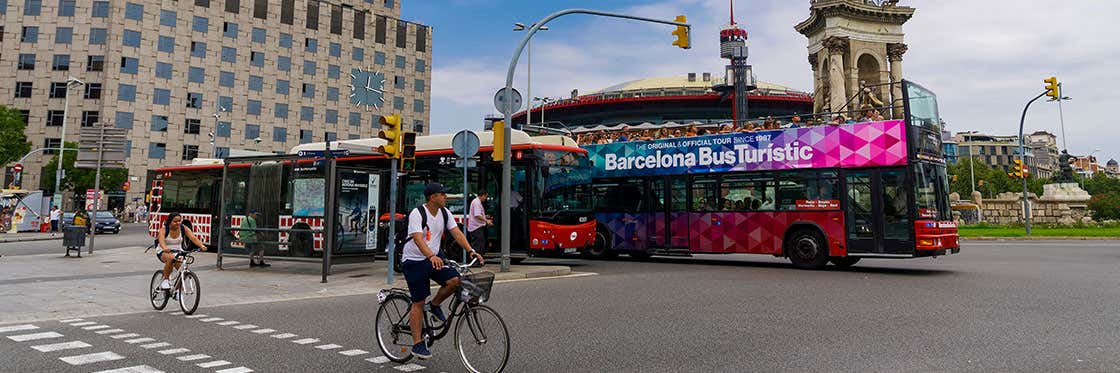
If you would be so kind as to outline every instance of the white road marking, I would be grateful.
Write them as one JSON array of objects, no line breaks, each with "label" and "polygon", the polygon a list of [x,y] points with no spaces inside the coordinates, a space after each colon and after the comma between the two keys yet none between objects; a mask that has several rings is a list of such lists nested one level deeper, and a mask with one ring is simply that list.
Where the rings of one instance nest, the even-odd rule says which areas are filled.
[{"label": "white road marking", "polygon": [[72,326],[78,327],[91,325],[98,324],[95,322],[86,321],[84,322],[80,322],[69,324]]},{"label": "white road marking", "polygon": [[52,344],[32,346],[31,348],[41,352],[49,352],[72,349],[91,347],[91,345],[87,343],[80,341],[71,341],[73,342],[68,342]]},{"label": "white road marking", "polygon": [[284,333],[280,334],[272,335],[271,337],[279,339],[285,339],[292,338],[297,336],[296,334],[288,333]]},{"label": "white road marking", "polygon": [[0,333],[5,333],[19,331],[31,330],[40,329],[37,326],[29,324],[25,324],[23,325],[17,325],[4,327],[0,327]]},{"label": "white road marking", "polygon": [[323,344],[325,345],[315,346],[315,348],[322,350],[328,350],[335,349],[343,347],[342,346],[335,344]]},{"label": "white road marking", "polygon": [[225,319],[223,318],[216,317],[213,317],[209,318],[202,319],[199,321],[206,322],[221,321]]},{"label": "white road marking", "polygon": [[311,338],[303,338],[305,339],[301,339],[292,341],[294,343],[304,345],[312,343],[315,343],[320,341],[319,339]]},{"label": "white road marking", "polygon": [[174,312],[170,313],[170,315],[176,316],[183,315],[183,312],[179,311]]},{"label": "white road marking", "polygon": [[210,357],[209,355],[201,354],[197,354],[193,355],[190,355],[178,357],[177,359],[183,361],[191,361],[205,359]]},{"label": "white road marking", "polygon": [[209,315],[201,314],[195,314],[197,315],[192,315],[186,316],[186,318],[191,319],[196,319],[206,317]]},{"label": "white road marking", "polygon": [[389,362],[391,360],[384,356],[373,357],[365,360],[371,362],[378,364],[383,364]]},{"label": "white road marking", "polygon": [[72,356],[59,358],[61,360],[72,365],[81,365],[109,361],[124,359],[125,357],[110,351],[104,352]]},{"label": "white road marking", "polygon": [[347,356],[354,356],[366,354],[368,353],[368,351],[357,349],[352,349],[354,350],[349,350],[338,352],[341,354]]},{"label": "white road marking", "polygon": [[197,364],[197,366],[204,368],[210,368],[228,365],[232,364],[231,363],[227,361],[223,360],[216,360],[218,361],[214,361],[203,363]]},{"label": "white road marking", "polygon": [[165,347],[169,346],[172,344],[165,342],[157,342],[159,343],[146,344],[141,346],[142,348],[149,349]]},{"label": "white road marking", "polygon": [[188,352],[191,350],[184,348],[176,348],[174,349],[162,350],[158,353],[165,355],[178,354]]},{"label": "white road marking", "polygon": [[406,372],[410,372],[425,369],[425,367],[424,366],[413,363],[410,364],[393,367],[398,370]]},{"label": "white road marking", "polygon": [[245,367],[238,367],[236,368],[232,368],[220,370],[216,371],[216,373],[244,373],[253,372],[253,370]]},{"label": "white road marking", "polygon": [[84,321],[84,319],[79,318],[75,318],[73,319],[62,320],[59,322],[64,323],[71,323],[75,322]]},{"label": "white road marking", "polygon": [[136,333],[127,333],[123,334],[109,336],[114,339],[119,339],[132,338],[140,336],[140,334]]},{"label": "white road marking", "polygon": [[248,329],[257,328],[258,326],[250,324],[241,324],[243,325],[234,326],[235,329],[242,330]]},{"label": "white road marking", "polygon": [[106,325],[93,325],[95,326],[89,326],[81,328],[84,330],[98,330],[110,328],[110,326]]},{"label": "white road marking", "polygon": [[227,326],[239,324],[241,323],[237,321],[225,321],[223,322],[217,323],[217,325],[223,326]]},{"label": "white road marking", "polygon": [[139,365],[141,366],[136,366],[116,369],[99,371],[93,373],[165,373],[165,372],[149,366],[145,365]]},{"label": "white road marking", "polygon": [[9,339],[18,342],[22,342],[43,339],[56,338],[64,336],[56,332],[41,332],[43,333],[26,334],[20,335],[8,336]]},{"label": "white road marking", "polygon": [[263,329],[253,330],[252,333],[259,334],[263,334],[276,332],[276,330],[272,329],[268,329],[267,328]]},{"label": "white road marking", "polygon": [[125,340],[125,342],[130,344],[143,343],[155,341],[155,339],[153,338],[143,337],[145,338],[138,338]]},{"label": "white road marking", "polygon": [[125,330],[119,329],[109,329],[105,330],[100,330],[95,332],[95,333],[104,335],[105,334],[109,334],[122,332]]}]

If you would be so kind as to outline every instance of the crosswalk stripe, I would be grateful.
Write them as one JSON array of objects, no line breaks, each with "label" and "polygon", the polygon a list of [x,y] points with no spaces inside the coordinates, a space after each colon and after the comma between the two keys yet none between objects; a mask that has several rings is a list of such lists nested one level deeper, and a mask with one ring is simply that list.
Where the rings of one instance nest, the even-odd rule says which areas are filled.
[{"label": "crosswalk stripe", "polygon": [[301,339],[292,341],[294,343],[304,345],[312,343],[315,343],[320,341],[319,339],[311,338],[303,338],[305,339]]},{"label": "crosswalk stripe", "polygon": [[248,329],[257,328],[258,326],[250,324],[243,324],[234,327],[235,329],[242,330]]},{"label": "crosswalk stripe", "polygon": [[157,351],[161,354],[165,355],[178,354],[188,352],[191,350],[184,348],[174,348],[176,349],[172,349]]},{"label": "crosswalk stripe", "polygon": [[217,323],[217,325],[223,326],[227,326],[239,324],[241,323],[237,321],[225,321],[223,322]]},{"label": "crosswalk stripe", "polygon": [[64,336],[56,332],[41,332],[43,333],[26,334],[20,335],[8,336],[9,339],[18,342],[22,342],[43,339],[56,338]]},{"label": "crosswalk stripe", "polygon": [[183,361],[191,361],[209,358],[211,357],[209,355],[201,354],[196,354],[194,355],[190,355],[178,357],[177,359]]},{"label": "crosswalk stripe", "polygon": [[245,367],[238,367],[236,368],[232,368],[220,370],[216,371],[216,373],[244,373],[253,372],[253,370]]},{"label": "crosswalk stripe", "polygon": [[296,334],[288,333],[284,333],[280,334],[272,335],[271,337],[278,339],[285,339],[292,338],[297,336]]},{"label": "crosswalk stripe", "polygon": [[73,318],[75,319],[69,319],[59,321],[62,323],[70,323],[75,322],[84,321],[84,319],[78,318]]},{"label": "crosswalk stripe", "polygon": [[425,369],[425,367],[424,366],[413,363],[410,364],[393,367],[398,370],[406,372],[410,372]]},{"label": "crosswalk stripe", "polygon": [[133,338],[141,335],[137,333],[124,333],[126,334],[122,334],[110,336],[110,338],[117,339]]},{"label": "crosswalk stripe", "polygon": [[358,349],[354,349],[352,350],[343,351],[339,352],[339,353],[346,356],[354,356],[366,354],[369,352],[364,350]]},{"label": "crosswalk stripe", "polygon": [[61,360],[72,365],[81,365],[100,362],[124,359],[125,357],[110,351],[104,352],[72,356],[59,358]]},{"label": "crosswalk stripe", "polygon": [[203,363],[197,364],[197,366],[204,368],[210,368],[228,365],[232,364],[231,363],[227,361],[223,360],[216,360],[218,361],[214,361]]},{"label": "crosswalk stripe", "polygon": [[217,317],[213,317],[211,318],[207,318],[199,320],[203,322],[207,322],[220,321],[225,319],[223,318]]},{"label": "crosswalk stripe", "polygon": [[71,349],[91,347],[91,345],[87,343],[80,341],[72,341],[70,342],[32,346],[31,348],[41,352],[50,352]]},{"label": "crosswalk stripe", "polygon": [[149,366],[145,365],[139,365],[141,366],[136,366],[116,369],[99,371],[93,373],[165,373],[165,372]]},{"label": "crosswalk stripe", "polygon": [[378,364],[382,364],[386,363],[390,361],[391,360],[384,356],[373,357],[365,360],[371,362]]},{"label": "crosswalk stripe", "polygon": [[191,319],[196,319],[206,317],[209,315],[202,314],[198,314],[196,315],[190,315],[185,317]]},{"label": "crosswalk stripe", "polygon": [[259,334],[263,334],[276,332],[276,330],[272,329],[268,329],[267,328],[263,329],[253,330],[252,333]]},{"label": "crosswalk stripe", "polygon": [[142,348],[149,349],[165,347],[169,346],[172,344],[165,342],[157,342],[159,343],[146,344],[141,346]]},{"label": "crosswalk stripe", "polygon": [[33,330],[40,328],[30,324],[25,324],[23,325],[16,325],[12,326],[0,327],[0,333],[5,333],[18,331]]},{"label": "crosswalk stripe", "polygon": [[104,335],[105,334],[109,334],[122,332],[125,330],[119,329],[108,329],[106,330],[100,330],[95,332],[96,334],[100,334]]},{"label": "crosswalk stripe", "polygon": [[82,322],[72,323],[69,325],[77,327],[92,325],[97,324],[96,322],[86,321]]},{"label": "crosswalk stripe", "polygon": [[156,340],[153,338],[143,337],[145,338],[138,338],[125,340],[126,343],[133,344],[151,342]]},{"label": "crosswalk stripe", "polygon": [[325,345],[315,346],[315,348],[322,350],[328,350],[335,349],[343,347],[342,346],[335,344],[323,344]]},{"label": "crosswalk stripe", "polygon": [[98,330],[110,328],[110,326],[106,325],[93,325],[95,326],[89,326],[81,328],[84,330]]}]

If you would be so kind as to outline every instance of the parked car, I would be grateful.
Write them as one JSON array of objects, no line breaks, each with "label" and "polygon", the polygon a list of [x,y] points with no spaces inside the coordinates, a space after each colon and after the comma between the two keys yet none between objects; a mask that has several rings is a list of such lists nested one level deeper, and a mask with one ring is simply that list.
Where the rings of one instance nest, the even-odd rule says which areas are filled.
[{"label": "parked car", "polygon": [[96,232],[98,233],[111,232],[115,234],[119,234],[121,229],[121,222],[109,211],[98,211],[96,214]]}]

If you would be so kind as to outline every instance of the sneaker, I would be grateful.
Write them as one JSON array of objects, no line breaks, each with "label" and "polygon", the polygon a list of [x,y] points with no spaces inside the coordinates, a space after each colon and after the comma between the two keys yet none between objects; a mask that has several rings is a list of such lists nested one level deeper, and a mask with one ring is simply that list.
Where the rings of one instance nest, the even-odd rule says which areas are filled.
[{"label": "sneaker", "polygon": [[429,303],[430,309],[431,314],[435,316],[440,322],[446,322],[446,318],[443,312],[441,307],[433,304]]},{"label": "sneaker", "polygon": [[255,260],[250,260],[250,267],[257,267],[258,265]]},{"label": "sneaker", "polygon": [[271,267],[271,264],[269,264],[263,261],[263,260],[258,263],[259,268],[260,267]]},{"label": "sneaker", "polygon": [[423,341],[419,343],[415,344],[411,351],[411,354],[416,357],[422,359],[429,359],[433,356]]},{"label": "sneaker", "polygon": [[164,279],[161,283],[159,287],[160,287],[160,289],[166,290],[171,288],[171,284],[168,279]]}]

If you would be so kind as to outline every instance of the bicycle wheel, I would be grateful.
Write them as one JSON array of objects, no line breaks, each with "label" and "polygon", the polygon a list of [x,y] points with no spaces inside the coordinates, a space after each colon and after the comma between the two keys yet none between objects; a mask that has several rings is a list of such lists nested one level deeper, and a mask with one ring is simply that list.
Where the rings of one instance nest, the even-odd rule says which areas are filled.
[{"label": "bicycle wheel", "polygon": [[159,288],[159,287],[163,280],[163,276],[162,271],[156,271],[153,276],[150,285],[148,296],[152,305],[155,310],[163,310],[168,302],[168,292]]},{"label": "bicycle wheel", "polygon": [[178,289],[179,293],[178,299],[182,312],[187,315],[193,314],[198,307],[201,293],[200,286],[197,276],[191,272],[181,274],[181,282]]},{"label": "bicycle wheel", "polygon": [[376,316],[375,325],[379,348],[386,358],[398,363],[408,362],[412,357],[411,350],[413,343],[408,319],[411,302],[407,297],[399,295],[391,295],[379,306]]},{"label": "bicycle wheel", "polygon": [[510,350],[510,339],[506,325],[498,313],[490,307],[483,305],[470,306],[469,311],[457,321],[455,328],[455,344],[465,368],[471,372],[480,373],[494,373],[503,371],[508,361]]}]

